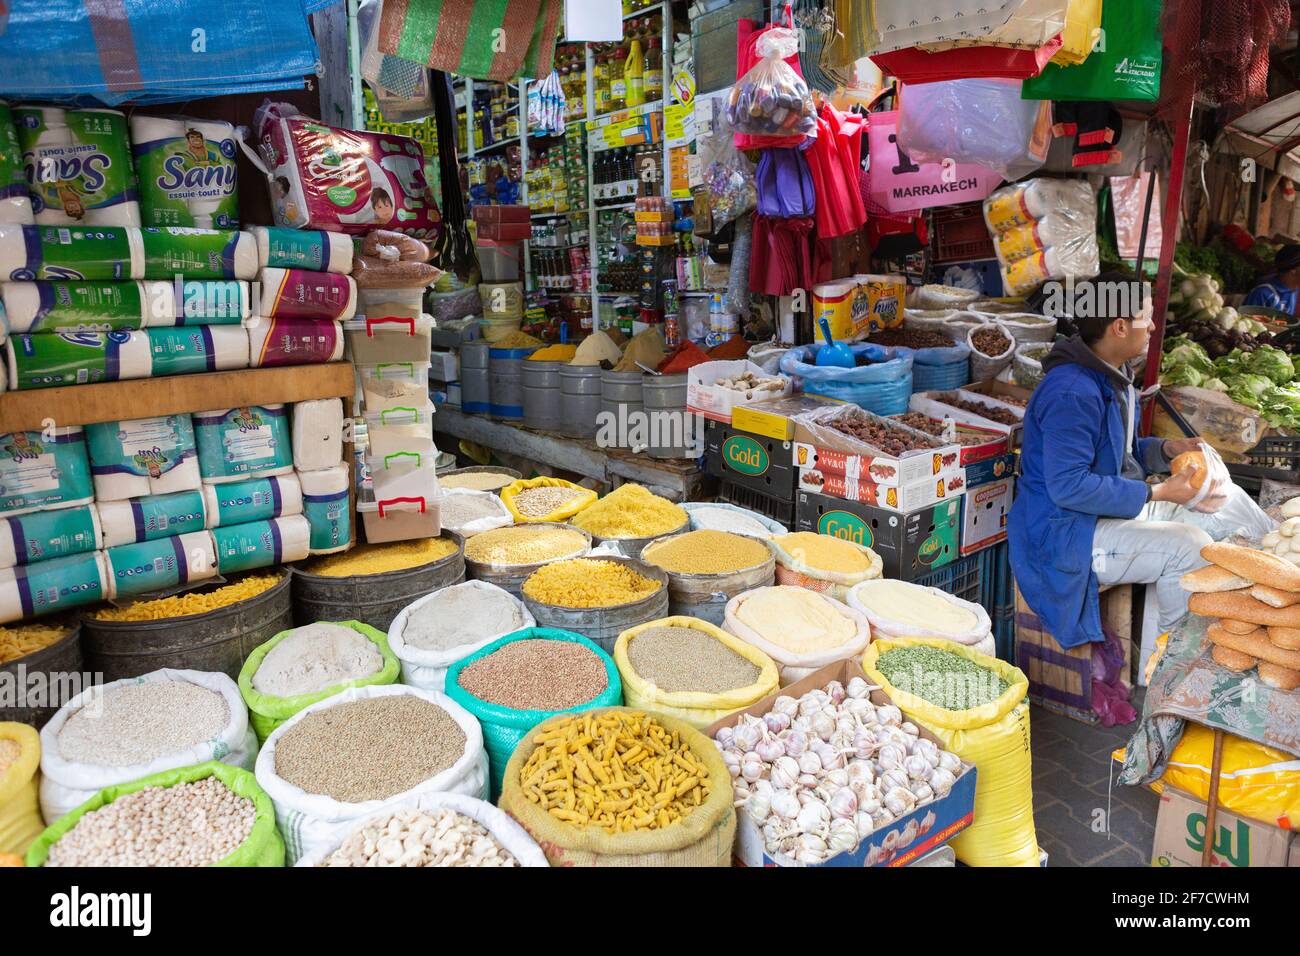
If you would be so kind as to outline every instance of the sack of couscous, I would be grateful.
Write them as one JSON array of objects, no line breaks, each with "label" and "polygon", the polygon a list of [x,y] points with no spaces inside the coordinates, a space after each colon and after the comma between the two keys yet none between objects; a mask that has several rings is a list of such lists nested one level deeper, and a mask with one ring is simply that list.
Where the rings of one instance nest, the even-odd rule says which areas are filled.
[{"label": "sack of couscous", "polygon": [[864,581],[881,577],[883,564],[879,555],[869,547],[829,535],[812,532],[797,532],[772,539],[777,560],[776,579],[778,584],[797,586],[824,593],[840,601],[845,601],[852,586]]},{"label": "sack of couscous", "polygon": [[565,522],[597,500],[596,492],[565,480],[543,476],[529,479],[520,479],[504,487],[500,493],[501,499],[513,516],[516,523],[545,522]]}]

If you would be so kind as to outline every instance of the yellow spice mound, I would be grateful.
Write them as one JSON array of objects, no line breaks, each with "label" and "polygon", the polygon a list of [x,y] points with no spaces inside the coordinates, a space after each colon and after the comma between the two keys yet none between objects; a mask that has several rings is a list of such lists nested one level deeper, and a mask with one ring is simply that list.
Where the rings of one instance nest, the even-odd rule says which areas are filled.
[{"label": "yellow spice mound", "polygon": [[556,361],[569,362],[576,356],[577,348],[576,344],[554,344],[537,350],[529,357],[528,361]]},{"label": "yellow spice mound", "polygon": [[70,633],[70,628],[41,624],[30,624],[11,627],[0,627],[0,664],[20,658],[52,645]]},{"label": "yellow spice mound", "polygon": [[521,331],[514,331],[491,343],[491,348],[502,349],[519,349],[532,348],[543,345],[542,340]]},{"label": "yellow spice mound", "polygon": [[574,559],[546,565],[529,576],[524,583],[522,590],[525,595],[539,602],[556,606],[574,608],[599,608],[616,606],[641,600],[655,593],[661,586],[660,582],[648,578],[615,561]]},{"label": "yellow spice mound", "polygon": [[92,616],[97,620],[116,622],[127,622],[161,620],[197,615],[220,609],[257,596],[278,583],[282,576],[277,574],[251,576],[208,592],[194,591],[159,599],[138,602],[119,608],[107,607],[96,610]]},{"label": "yellow spice mound", "polygon": [[343,576],[368,575],[410,569],[437,561],[454,554],[458,549],[457,543],[449,538],[430,538],[390,543],[360,545],[349,551],[324,557],[308,564],[303,569],[304,573],[323,576]]},{"label": "yellow spice mound", "polygon": [[642,560],[671,572],[691,574],[719,574],[751,568],[766,562],[771,552],[762,542],[743,536],[715,530],[697,530],[669,538],[646,549],[642,555]]},{"label": "yellow spice mound", "polygon": [[846,573],[858,573],[866,571],[872,566],[867,554],[850,542],[832,536],[810,532],[798,532],[774,539],[790,555],[804,564],[819,570]]},{"label": "yellow spice mound", "polygon": [[588,545],[587,537],[572,529],[539,525],[517,525],[495,529],[475,535],[466,541],[465,554],[468,559],[480,563],[501,566],[526,565],[575,556],[585,551]]},{"label": "yellow spice mound", "polygon": [[688,515],[682,508],[636,484],[625,484],[580,512],[571,523],[594,535],[604,538],[632,538],[649,537],[670,532],[682,527],[688,521]]}]

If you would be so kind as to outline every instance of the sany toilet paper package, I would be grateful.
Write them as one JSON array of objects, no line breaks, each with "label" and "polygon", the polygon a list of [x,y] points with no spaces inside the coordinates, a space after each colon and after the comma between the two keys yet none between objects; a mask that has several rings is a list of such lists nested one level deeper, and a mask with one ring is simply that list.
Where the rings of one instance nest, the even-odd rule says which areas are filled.
[{"label": "sany toilet paper package", "polygon": [[176,117],[170,118],[136,115],[129,120],[144,225],[231,229],[239,228],[236,155],[237,151],[237,132],[230,123]]},{"label": "sany toilet paper package", "polygon": [[179,274],[187,280],[253,279],[258,269],[257,242],[249,231],[211,230],[182,227],[153,227],[142,229],[128,226],[79,229],[35,225],[0,224],[0,277],[21,281],[84,279],[111,280],[148,279],[172,281]]},{"label": "sany toilet paper package", "polygon": [[148,377],[153,369],[149,338],[144,330],[117,330],[108,332],[60,332],[14,335],[7,350],[9,387],[18,390],[95,383]]},{"label": "sany toilet paper package", "polygon": [[132,166],[126,117],[119,111],[103,109],[67,110],[56,107],[19,107],[13,110],[36,223],[44,225],[140,226],[140,216],[135,175]]},{"label": "sany toilet paper package", "polygon": [[58,281],[4,282],[2,296],[11,332],[99,332],[200,324],[240,324],[252,314],[248,283],[240,280],[115,281],[107,280],[62,280]]},{"label": "sany toilet paper package", "polygon": [[440,229],[440,215],[425,178],[423,149],[415,139],[396,135],[336,128],[305,116],[292,105],[265,101],[253,118],[256,141],[271,192],[273,214],[277,225],[298,228],[312,228],[360,234],[374,228],[392,229],[424,239],[435,239]]},{"label": "sany toilet paper package", "polygon": [[10,108],[7,104],[0,102],[0,223],[30,224],[34,222],[33,213],[23,161],[23,151],[19,141]]}]

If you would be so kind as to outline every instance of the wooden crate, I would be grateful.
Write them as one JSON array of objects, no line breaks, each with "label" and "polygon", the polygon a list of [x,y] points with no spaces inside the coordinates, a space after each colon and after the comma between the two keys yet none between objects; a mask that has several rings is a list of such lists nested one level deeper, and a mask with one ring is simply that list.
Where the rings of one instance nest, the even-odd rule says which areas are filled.
[{"label": "wooden crate", "polygon": [[[1025,602],[1017,586],[1015,594],[1015,663],[1028,676],[1030,701],[1053,711],[1087,723],[1095,723],[1099,720],[1092,708],[1091,644],[1064,650]],[[1132,658],[1133,586],[1125,584],[1102,588],[1100,595],[1100,610],[1103,627],[1119,636],[1126,663],[1121,673],[1127,678]]]}]

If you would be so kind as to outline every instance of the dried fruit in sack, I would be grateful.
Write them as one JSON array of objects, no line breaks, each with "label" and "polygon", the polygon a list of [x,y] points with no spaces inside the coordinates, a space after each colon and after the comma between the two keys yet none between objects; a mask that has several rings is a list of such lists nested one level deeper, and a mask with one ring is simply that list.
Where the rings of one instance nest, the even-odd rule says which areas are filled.
[{"label": "dried fruit in sack", "polygon": [[937,401],[949,406],[970,412],[988,420],[1008,425],[1021,424],[1021,418],[1009,410],[964,399],[953,393],[945,393],[934,397]]}]

